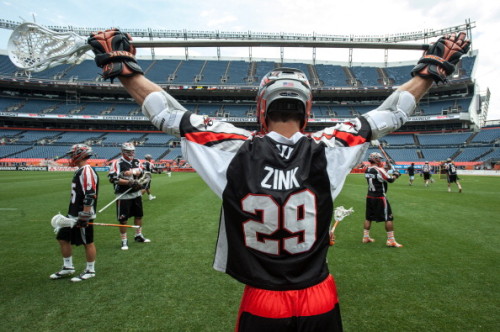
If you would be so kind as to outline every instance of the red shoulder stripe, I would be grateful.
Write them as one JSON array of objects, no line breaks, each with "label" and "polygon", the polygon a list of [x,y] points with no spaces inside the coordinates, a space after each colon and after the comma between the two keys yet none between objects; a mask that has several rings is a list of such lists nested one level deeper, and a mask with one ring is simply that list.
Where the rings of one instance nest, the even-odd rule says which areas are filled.
[{"label": "red shoulder stripe", "polygon": [[320,137],[312,137],[316,140],[321,140],[322,136],[329,140],[333,138],[334,137],[339,139],[343,141],[348,145],[346,146],[354,146],[362,144],[366,142],[366,139],[363,137],[358,135],[354,135],[350,133],[335,130],[333,134],[329,135],[322,133],[324,134]]},{"label": "red shoulder stripe", "polygon": [[215,143],[226,140],[247,140],[248,138],[247,136],[230,133],[226,133],[204,132],[193,132],[191,133],[186,133],[185,138],[190,141],[203,145],[209,144],[211,143]]}]

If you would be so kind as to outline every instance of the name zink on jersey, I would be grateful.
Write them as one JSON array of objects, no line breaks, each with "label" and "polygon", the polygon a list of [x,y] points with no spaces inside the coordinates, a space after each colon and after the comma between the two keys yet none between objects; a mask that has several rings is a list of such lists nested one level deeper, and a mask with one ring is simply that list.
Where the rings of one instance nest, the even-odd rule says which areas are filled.
[{"label": "name zink on jersey", "polygon": [[267,166],[263,170],[267,173],[261,183],[262,188],[277,190],[288,190],[294,188],[300,188],[299,184],[296,178],[296,174],[299,168],[299,167],[289,170],[275,169],[271,167]]}]

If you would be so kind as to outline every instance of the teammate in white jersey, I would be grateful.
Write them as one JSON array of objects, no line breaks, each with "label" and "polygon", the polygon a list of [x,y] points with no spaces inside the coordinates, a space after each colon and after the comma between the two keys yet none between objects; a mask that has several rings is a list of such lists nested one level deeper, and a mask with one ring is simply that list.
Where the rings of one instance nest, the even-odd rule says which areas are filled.
[{"label": "teammate in white jersey", "polygon": [[342,331],[342,324],[334,279],[329,273],[326,257],[329,246],[329,228],[333,210],[333,203],[351,169],[359,163],[372,139],[377,139],[401,127],[413,112],[416,103],[432,85],[433,80],[444,82],[460,56],[469,48],[464,33],[444,37],[437,43],[440,47],[432,47],[412,72],[415,77],[395,91],[379,108],[349,122],[337,125],[308,135],[304,133],[312,107],[312,92],[305,74],[299,70],[290,68],[277,68],[263,77],[257,96],[257,117],[262,131],[252,132],[236,127],[229,123],[212,120],[190,112],[159,86],[145,78],[134,57],[135,49],[130,43],[130,37],[114,29],[91,35],[88,41],[96,55],[96,62],[103,70],[103,78],[118,78],[153,124],[164,132],[181,138],[183,156],[222,200],[222,206],[214,265],[215,269],[226,273],[246,285],[241,303],[236,327],[236,331]]}]

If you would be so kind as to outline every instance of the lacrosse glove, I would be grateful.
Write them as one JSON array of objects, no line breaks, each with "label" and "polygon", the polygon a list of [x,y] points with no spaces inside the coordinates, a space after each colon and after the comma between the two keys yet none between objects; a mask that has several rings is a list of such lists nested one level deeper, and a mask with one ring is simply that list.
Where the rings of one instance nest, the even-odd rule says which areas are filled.
[{"label": "lacrosse glove", "polygon": [[470,41],[465,39],[466,37],[466,32],[461,32],[457,35],[454,33],[441,37],[436,43],[431,44],[429,48],[411,71],[411,76],[419,76],[425,78],[432,78],[436,83],[447,83],[447,76],[451,75],[455,70],[455,66],[458,62],[462,55],[466,54],[470,47]]},{"label": "lacrosse glove", "polygon": [[80,211],[78,214],[78,218],[76,224],[77,227],[82,228],[86,228],[88,225],[90,218],[92,215],[91,213],[83,211]]},{"label": "lacrosse glove", "polygon": [[143,186],[138,180],[132,179],[130,181],[129,179],[128,186],[133,188],[131,189],[135,191],[143,189]]},{"label": "lacrosse glove", "polygon": [[103,69],[102,75],[104,79],[110,79],[111,84],[116,77],[121,76],[128,77],[137,74],[145,74],[141,68],[137,63],[135,56],[136,50],[134,46],[130,43],[132,39],[130,35],[122,32],[117,29],[110,29],[112,30],[101,31],[91,34],[87,41],[95,55],[95,61],[98,66]]}]

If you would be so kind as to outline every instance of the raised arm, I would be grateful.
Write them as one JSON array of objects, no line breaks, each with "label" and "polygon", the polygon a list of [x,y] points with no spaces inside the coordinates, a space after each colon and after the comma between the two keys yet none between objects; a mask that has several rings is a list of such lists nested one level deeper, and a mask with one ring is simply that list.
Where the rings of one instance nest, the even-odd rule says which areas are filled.
[{"label": "raised arm", "polygon": [[380,107],[363,115],[367,120],[370,125],[372,134],[371,139],[377,139],[386,135],[400,128],[408,119],[413,113],[417,102],[427,93],[433,82],[440,83],[447,83],[447,77],[453,73],[456,65],[462,55],[468,52],[471,43],[466,39],[466,34],[462,32],[457,35],[455,33],[442,37],[427,50],[412,71],[413,78],[401,86],[392,94],[388,97]]}]

